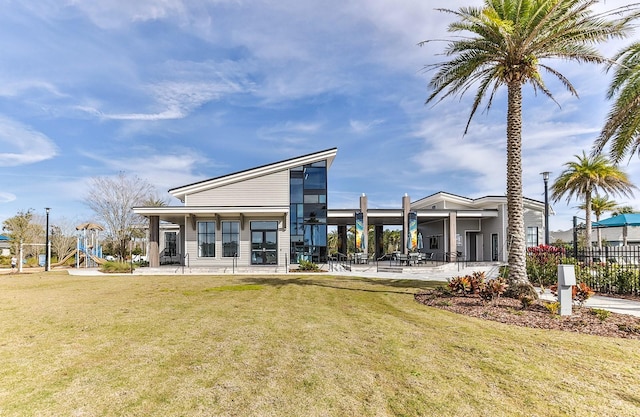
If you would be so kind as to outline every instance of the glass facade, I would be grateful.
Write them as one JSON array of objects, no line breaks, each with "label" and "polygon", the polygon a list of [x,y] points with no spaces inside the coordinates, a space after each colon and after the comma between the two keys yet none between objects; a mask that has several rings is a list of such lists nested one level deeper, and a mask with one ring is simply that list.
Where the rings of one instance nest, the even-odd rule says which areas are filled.
[{"label": "glass facade", "polygon": [[326,161],[318,162],[290,169],[290,236],[291,240],[290,253],[291,263],[299,263],[302,259],[317,263],[327,261],[327,168]]}]

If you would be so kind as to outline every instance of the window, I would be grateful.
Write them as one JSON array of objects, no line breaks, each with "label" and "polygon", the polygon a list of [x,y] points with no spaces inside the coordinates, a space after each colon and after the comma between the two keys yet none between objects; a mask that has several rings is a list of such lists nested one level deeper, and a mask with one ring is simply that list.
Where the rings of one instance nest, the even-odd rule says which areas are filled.
[{"label": "window", "polygon": [[165,255],[174,256],[177,254],[177,233],[175,232],[165,232],[164,237],[165,235],[165,250],[164,248]]},{"label": "window", "polygon": [[325,160],[290,169],[290,258],[292,263],[297,263],[301,260],[307,260],[315,262],[325,262],[327,258],[327,164]]},{"label": "window", "polygon": [[215,222],[198,222],[197,227],[198,251],[198,257],[215,257]]},{"label": "window", "polygon": [[278,227],[278,221],[251,221],[251,265],[278,265],[277,253],[278,247],[277,243]]},{"label": "window", "polygon": [[238,256],[239,252],[238,253],[239,232],[240,226],[238,221],[222,221],[222,237],[223,253],[223,257],[234,257]]},{"label": "window", "polygon": [[527,227],[526,236],[526,246],[529,247],[533,247],[538,246],[538,227]]}]

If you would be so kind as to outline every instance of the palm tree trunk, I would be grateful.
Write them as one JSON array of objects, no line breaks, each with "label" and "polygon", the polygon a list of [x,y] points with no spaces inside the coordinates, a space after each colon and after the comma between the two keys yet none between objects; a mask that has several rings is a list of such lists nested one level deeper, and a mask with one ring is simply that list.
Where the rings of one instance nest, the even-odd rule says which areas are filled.
[{"label": "palm tree trunk", "polygon": [[521,138],[522,124],[522,87],[519,80],[513,80],[508,85],[507,139],[507,208],[509,220],[508,225],[508,238],[510,243],[508,256],[509,270],[508,278],[511,292],[522,293],[523,287],[531,287],[526,273],[526,245],[524,225],[524,213],[522,193],[522,142]]},{"label": "palm tree trunk", "polygon": [[[597,239],[598,243],[598,249],[602,251],[601,227],[597,227],[596,232]],[[599,223],[600,221],[600,216],[597,212],[596,214],[596,222]]]},{"label": "palm tree trunk", "polygon": [[592,245],[591,239],[592,231],[591,213],[592,209],[591,198],[591,191],[588,191],[585,196],[585,239],[586,249],[591,249]]}]

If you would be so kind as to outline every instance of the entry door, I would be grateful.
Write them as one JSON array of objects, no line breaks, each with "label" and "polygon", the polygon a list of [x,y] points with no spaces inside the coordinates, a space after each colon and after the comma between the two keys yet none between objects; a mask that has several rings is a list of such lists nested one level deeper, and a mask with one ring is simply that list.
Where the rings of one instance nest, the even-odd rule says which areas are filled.
[{"label": "entry door", "polygon": [[251,232],[252,238],[252,246],[251,261],[253,265],[277,265],[277,231],[265,231],[259,230]]}]

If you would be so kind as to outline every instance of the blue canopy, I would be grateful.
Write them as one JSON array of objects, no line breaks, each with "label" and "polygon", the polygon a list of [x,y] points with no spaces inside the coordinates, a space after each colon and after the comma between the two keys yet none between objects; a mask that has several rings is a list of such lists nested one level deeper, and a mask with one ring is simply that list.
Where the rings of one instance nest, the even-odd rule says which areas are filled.
[{"label": "blue canopy", "polygon": [[599,222],[594,222],[592,225],[595,227],[612,227],[635,226],[640,226],[640,214],[636,213],[632,213],[628,214],[622,214],[603,220]]}]

